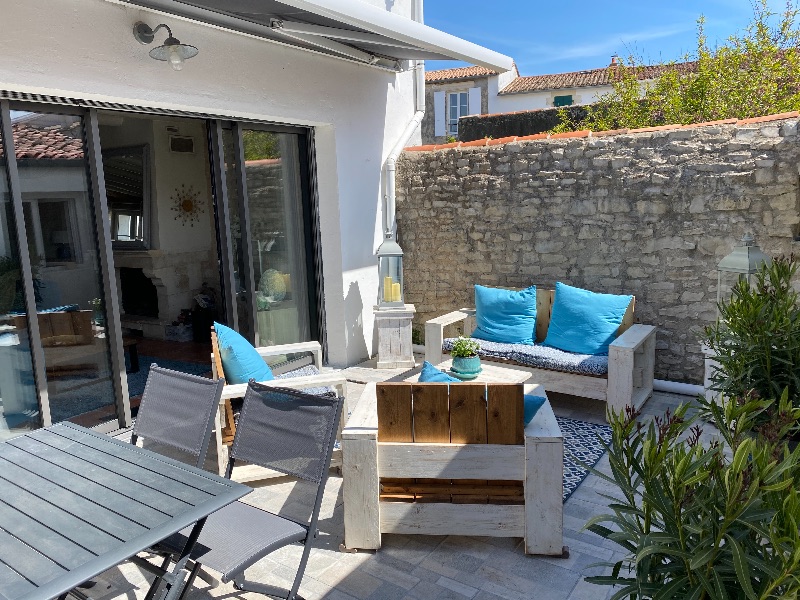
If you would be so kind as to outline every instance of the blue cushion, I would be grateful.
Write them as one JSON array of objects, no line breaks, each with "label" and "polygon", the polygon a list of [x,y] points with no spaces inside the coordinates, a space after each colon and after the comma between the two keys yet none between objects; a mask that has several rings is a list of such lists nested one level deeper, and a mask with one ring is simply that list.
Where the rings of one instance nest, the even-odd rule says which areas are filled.
[{"label": "blue cushion", "polygon": [[524,426],[527,426],[547,399],[544,397],[524,394]]},{"label": "blue cushion", "polygon": [[543,344],[570,352],[593,355],[607,355],[609,344],[614,340],[623,317],[633,297],[629,295],[619,295],[596,293],[557,282],[555,294],[547,336]]},{"label": "blue cushion", "polygon": [[532,286],[522,291],[516,291],[475,285],[476,327],[472,337],[494,342],[533,345],[535,337],[536,315],[536,287]]},{"label": "blue cushion", "polygon": [[259,382],[268,381],[274,379],[272,371],[253,346],[242,336],[237,332],[230,328],[215,322],[214,324],[226,383],[231,384],[247,383],[251,378]]},{"label": "blue cushion", "polygon": [[418,380],[420,382],[460,382],[460,380],[449,375],[437,368],[427,361],[424,361]]}]

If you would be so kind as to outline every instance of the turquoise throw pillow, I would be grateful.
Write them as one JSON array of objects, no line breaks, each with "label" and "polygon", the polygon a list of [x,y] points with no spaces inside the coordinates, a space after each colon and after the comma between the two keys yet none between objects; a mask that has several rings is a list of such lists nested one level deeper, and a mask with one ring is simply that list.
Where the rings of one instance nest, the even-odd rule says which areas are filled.
[{"label": "turquoise throw pillow", "polygon": [[273,380],[274,376],[270,368],[256,350],[246,339],[233,329],[215,322],[214,324],[226,383],[231,384],[247,383],[251,379],[260,382]]},{"label": "turquoise throw pillow", "polygon": [[527,426],[547,399],[544,397],[524,394],[524,426]]},{"label": "turquoise throw pillow", "polygon": [[460,380],[449,375],[437,368],[427,361],[424,361],[419,377],[418,382],[460,382]]},{"label": "turquoise throw pillow", "polygon": [[614,339],[626,311],[633,297],[629,295],[619,295],[596,293],[557,282],[548,331],[544,345],[579,354],[604,355],[608,354],[609,345]]},{"label": "turquoise throw pillow", "polygon": [[494,342],[503,343],[533,345],[535,338],[536,316],[536,290],[535,286],[519,291],[475,285],[476,327],[471,337]]}]

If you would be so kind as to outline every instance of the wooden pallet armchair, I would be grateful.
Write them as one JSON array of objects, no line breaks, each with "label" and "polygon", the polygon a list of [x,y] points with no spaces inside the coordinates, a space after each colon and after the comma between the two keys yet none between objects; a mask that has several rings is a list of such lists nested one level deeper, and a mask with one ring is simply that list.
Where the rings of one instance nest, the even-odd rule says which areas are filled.
[{"label": "wooden pallet armchair", "polygon": [[[315,375],[278,378],[261,384],[300,390],[312,388],[333,387],[339,396],[345,399],[342,418],[337,439],[341,440],[341,432],[344,420],[348,414],[347,399],[347,382],[341,372],[330,371],[322,372],[322,350],[319,342],[313,341],[256,348],[256,350],[265,361],[270,358],[292,354],[311,353],[313,360],[313,364],[320,373]],[[247,388],[247,383],[241,384],[226,384],[223,389],[215,433],[219,474],[224,475],[228,462],[228,449],[237,431],[231,400],[244,398]],[[213,327],[211,333],[212,353],[211,357],[212,367],[212,378],[217,379],[224,378],[217,337]],[[257,467],[238,468],[233,477],[238,481],[248,481],[264,479],[272,475]],[[341,449],[335,449],[331,466],[341,467]]]},{"label": "wooden pallet armchair", "polygon": [[523,392],[544,394],[542,387],[518,384],[438,383],[387,383],[369,383],[343,433],[343,494],[346,549],[378,549],[383,533],[443,535],[468,535],[525,538],[525,553],[555,555],[563,554],[563,437],[548,401],[542,406],[527,427],[523,428]]},{"label": "wooden pallet armchair", "polygon": [[[535,367],[493,357],[482,357],[482,360],[503,362],[504,366],[529,372],[533,381],[542,384],[548,392],[556,392],[606,401],[609,407],[619,412],[627,405],[639,407],[652,395],[655,363],[656,327],[634,323],[635,298],[633,298],[624,316],[615,340],[609,345],[608,362],[608,373],[604,376],[596,376]],[[443,343],[445,336],[445,327],[460,324],[461,332],[471,333],[475,328],[475,309],[464,308],[427,321],[425,325],[425,358],[435,366],[443,361]],[[555,292],[551,289],[537,288],[536,344],[541,343],[545,339],[549,325]]]}]

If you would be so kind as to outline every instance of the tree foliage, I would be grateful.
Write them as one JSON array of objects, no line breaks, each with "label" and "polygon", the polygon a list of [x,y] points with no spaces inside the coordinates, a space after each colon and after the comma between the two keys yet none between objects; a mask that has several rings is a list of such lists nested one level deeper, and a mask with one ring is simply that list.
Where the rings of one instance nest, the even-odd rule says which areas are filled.
[{"label": "tree foliage", "polygon": [[280,158],[280,154],[279,135],[274,133],[262,131],[245,129],[242,133],[245,161]]},{"label": "tree foliage", "polygon": [[647,68],[633,56],[610,68],[614,90],[604,95],[589,108],[587,117],[579,121],[572,120],[568,112],[563,110],[561,126],[555,127],[554,132],[587,129],[597,131],[624,128],[637,128],[671,124],[688,124],[734,118],[747,118],[796,110],[800,110],[800,26],[797,22],[797,0],[788,0],[784,11],[778,14],[770,9],[767,0],[756,0],[753,19],[745,29],[731,36],[722,44],[710,48],[705,33],[703,16],[698,21],[697,49],[694,54],[683,57],[682,61],[665,65],[660,75],[649,81],[642,81],[641,70]]}]

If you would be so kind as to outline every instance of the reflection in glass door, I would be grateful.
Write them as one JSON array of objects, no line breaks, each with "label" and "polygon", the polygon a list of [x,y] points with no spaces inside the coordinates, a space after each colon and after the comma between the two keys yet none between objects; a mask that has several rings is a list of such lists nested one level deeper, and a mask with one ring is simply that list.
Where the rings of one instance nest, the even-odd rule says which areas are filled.
[{"label": "reflection in glass door", "polygon": [[[106,314],[95,217],[88,177],[82,118],[78,116],[28,112],[16,114],[12,120],[13,134],[27,243],[31,259],[39,330],[44,353],[48,397],[52,422],[67,420],[89,412],[101,410],[114,414],[115,398],[108,337],[106,333]],[[21,316],[17,320],[24,328],[25,317]]]},{"label": "reflection in glass door", "polygon": [[[313,268],[308,261],[310,230],[304,204],[300,134],[243,128],[241,135],[246,203],[243,207],[239,193],[229,194],[231,214],[232,230],[232,242],[235,266],[245,297],[238,303],[240,327],[245,328],[244,321],[249,320],[254,331],[253,339],[259,347],[312,340],[312,305],[309,287],[309,275]],[[226,167],[236,162],[228,159],[229,152],[233,152],[235,144],[225,142]],[[240,181],[230,172],[227,181]],[[252,281],[252,290],[246,290],[247,281]]]},{"label": "reflection in glass door", "polygon": [[3,146],[2,128],[0,130],[0,442],[12,436],[40,426],[40,416],[32,363],[30,342],[25,315],[25,298],[12,198],[9,189],[5,150]]}]

